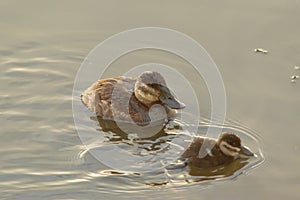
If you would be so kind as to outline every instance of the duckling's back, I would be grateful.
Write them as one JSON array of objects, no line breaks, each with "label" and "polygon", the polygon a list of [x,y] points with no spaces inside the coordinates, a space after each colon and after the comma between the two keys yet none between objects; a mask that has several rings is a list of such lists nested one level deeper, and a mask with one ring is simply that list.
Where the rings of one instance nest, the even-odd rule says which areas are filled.
[{"label": "duckling's back", "polygon": [[84,105],[86,105],[91,111],[96,113],[97,116],[101,116],[109,118],[112,118],[112,112],[111,108],[112,96],[114,89],[117,83],[122,87],[122,90],[118,92],[121,94],[117,94],[121,96],[127,93],[128,93],[131,88],[134,87],[135,80],[130,78],[121,77],[118,77],[114,78],[109,78],[100,80],[91,85],[88,89],[83,92],[81,96],[81,99]]},{"label": "duckling's back", "polygon": [[182,155],[181,157],[184,159],[188,159],[189,163],[194,166],[201,168],[213,167],[216,166],[224,164],[228,162],[232,161],[232,158],[225,155],[221,152],[216,142],[216,140],[209,138],[205,138],[207,147],[211,147],[211,144],[213,147],[210,151],[210,148],[207,148],[203,147],[207,150],[207,154],[205,157],[201,158],[199,156],[199,152],[204,143],[204,138],[202,137],[196,137],[193,141],[188,147]]}]

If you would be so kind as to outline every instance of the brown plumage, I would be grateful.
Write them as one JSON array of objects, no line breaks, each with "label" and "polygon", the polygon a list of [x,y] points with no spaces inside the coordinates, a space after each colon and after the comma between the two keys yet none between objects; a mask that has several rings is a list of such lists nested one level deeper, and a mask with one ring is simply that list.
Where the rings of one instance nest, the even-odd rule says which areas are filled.
[{"label": "brown plumage", "polygon": [[169,119],[177,112],[173,109],[179,109],[184,108],[184,104],[180,103],[171,93],[167,87],[164,78],[157,72],[148,71],[141,74],[138,78],[120,77],[103,79],[96,82],[89,87],[82,95],[82,101],[89,109],[105,119],[111,119],[117,121],[130,122],[132,121],[138,124],[148,124],[151,120],[149,112],[152,106],[156,104],[160,105],[164,108],[164,112],[158,109],[153,109],[152,116],[156,120],[160,120],[164,118]]},{"label": "brown plumage", "polygon": [[[216,140],[211,138],[197,137],[195,138],[182,155],[182,159],[187,159],[189,164],[201,168],[213,167],[230,163],[234,160],[239,157],[247,157],[255,155],[249,150],[245,147],[241,145],[241,139],[236,135],[228,133],[224,133]],[[199,153],[200,149],[203,145],[203,144],[209,145],[207,147],[214,145],[210,152],[208,148],[207,151],[208,151],[206,156],[202,158],[199,157]],[[205,144],[204,140],[206,141]]]}]

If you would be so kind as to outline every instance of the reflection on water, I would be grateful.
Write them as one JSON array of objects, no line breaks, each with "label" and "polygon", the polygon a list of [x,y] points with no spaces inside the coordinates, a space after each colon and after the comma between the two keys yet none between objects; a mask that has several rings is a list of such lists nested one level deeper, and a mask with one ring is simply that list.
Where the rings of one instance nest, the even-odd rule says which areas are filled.
[{"label": "reflection on water", "polygon": [[[231,180],[253,168],[258,166],[263,162],[264,158],[260,146],[259,140],[255,134],[246,128],[233,123],[223,126],[223,131],[235,133],[242,138],[243,144],[246,144],[257,155],[249,158],[239,158],[234,160],[228,164],[215,167],[211,167],[199,168],[182,162],[179,158],[188,143],[192,140],[194,136],[205,133],[212,124],[207,120],[202,120],[202,124],[198,125],[198,129],[199,133],[191,133],[183,131],[186,128],[183,126],[195,126],[195,125],[185,123],[179,120],[172,121],[168,124],[159,132],[155,135],[148,138],[135,137],[122,131],[114,121],[110,120],[105,120],[100,117],[91,117],[91,120],[97,121],[99,124],[98,134],[105,138],[105,142],[101,143],[96,142],[92,142],[91,145],[87,145],[85,150],[81,151],[78,157],[85,163],[90,161],[84,159],[92,150],[99,149],[98,154],[105,154],[110,152],[106,150],[111,145],[116,145],[121,149],[135,155],[145,158],[146,159],[142,161],[154,163],[165,162],[162,158],[172,156],[176,156],[172,163],[168,163],[150,171],[145,170],[145,172],[138,171],[126,171],[108,166],[104,169],[95,172],[106,176],[113,175],[119,175],[126,176],[130,173],[133,179],[137,179],[143,184],[155,186],[164,185],[184,185],[190,183],[200,182],[206,186],[224,180]],[[177,154],[170,154],[167,152],[176,150]],[[97,161],[101,163],[102,159]],[[183,142],[177,142],[181,140]],[[146,158],[151,157],[151,159]]]},{"label": "reflection on water", "polygon": [[[113,192],[126,193],[135,193],[143,196],[152,190],[152,185],[164,185],[164,187],[176,187],[176,190],[184,189],[189,184],[187,191],[191,191],[191,183],[204,185],[214,183],[219,180],[229,180],[256,166],[261,158],[249,162],[244,166],[240,165],[231,167],[212,174],[194,169],[189,166],[183,166],[176,169],[168,169],[169,164],[175,161],[195,134],[194,130],[199,129],[198,134],[205,133],[210,122],[204,120],[200,125],[177,120],[168,124],[156,135],[149,138],[139,139],[133,135],[123,134],[113,122],[97,120],[95,118],[89,119],[90,123],[83,127],[88,137],[93,128],[96,132],[101,137],[94,140],[91,136],[90,146],[86,148],[82,146],[74,126],[71,110],[71,94],[75,73],[84,56],[81,52],[74,52],[48,45],[43,47],[42,42],[37,42],[41,44],[29,48],[30,42],[23,45],[27,48],[13,49],[8,49],[1,61],[3,73],[0,86],[3,92],[1,96],[1,123],[1,176],[0,190],[7,193],[8,199],[16,198],[23,199],[58,199],[67,196],[73,199],[86,199],[87,192],[80,192],[83,186],[89,189],[88,195],[99,195],[111,197]],[[149,164],[149,170],[153,165],[158,170],[143,172],[112,169],[94,158],[91,153],[95,149],[100,149],[100,153],[106,152],[101,150],[112,146],[117,144],[120,149],[137,157],[146,157],[148,161],[140,164]],[[230,122],[231,126],[224,127],[224,131],[229,130],[241,136],[244,143],[259,155],[258,145],[250,135],[244,134],[252,131],[240,129],[243,127]],[[116,159],[123,159],[116,155]],[[166,162],[161,165],[160,160]],[[186,118],[192,119],[192,115]],[[160,196],[164,195],[163,191]]]},{"label": "reflection on water", "polygon": [[[183,1],[134,1],[130,4],[126,1],[101,1],[91,3],[79,1],[61,1],[59,6],[52,1],[0,1],[0,23],[1,27],[0,52],[0,138],[0,199],[134,199],[210,199],[299,199],[300,161],[299,109],[300,95],[299,78],[295,83],[291,83],[291,75],[300,76],[299,71],[290,67],[299,64],[300,34],[300,1],[293,0],[279,1],[269,0],[237,1],[195,1],[187,3]],[[119,32],[133,28],[152,25],[175,29],[192,37],[206,48],[218,65],[225,83],[228,107],[227,117],[235,120],[228,123],[228,129],[242,137],[243,142],[259,156],[226,178],[218,178],[223,184],[204,190],[199,190],[199,185],[212,180],[183,184],[187,180],[204,179],[203,174],[196,174],[187,167],[171,170],[162,169],[152,172],[136,174],[129,172],[115,173],[86,152],[80,160],[78,153],[83,147],[75,128],[72,113],[72,90],[76,73],[89,51],[108,37]],[[206,89],[198,76],[185,70],[190,66],[177,57],[160,52],[147,51],[125,56],[115,63],[107,77],[119,76],[132,67],[145,63],[160,63],[182,69],[195,87],[200,100],[202,116],[210,116],[210,104],[205,97]],[[262,159],[255,140],[249,130],[233,121],[239,121],[257,131],[264,141],[264,151],[268,156],[267,162],[248,176],[238,176],[237,182],[222,182],[231,179],[243,171],[248,172]],[[111,145],[110,139],[115,136],[119,143],[123,143],[118,134],[101,131],[96,123],[83,128],[89,136],[90,128],[99,129],[97,133],[102,136],[106,134],[106,141],[97,145]],[[159,136],[173,142],[179,130],[169,130],[167,126],[164,130],[168,134]],[[143,149],[144,145],[130,144],[125,143],[136,138],[123,137],[124,149],[138,146],[137,151]],[[270,53],[261,55],[252,51],[258,47],[265,47]],[[205,124],[188,124],[199,127],[199,134],[206,132]],[[151,187],[150,183],[168,183],[162,187]],[[180,128],[189,126],[184,122],[174,124]],[[155,151],[159,145],[149,147]],[[181,151],[178,145],[174,152]],[[157,143],[153,137],[149,142]],[[179,92],[181,87],[176,83]]]},{"label": "reflection on water", "polygon": [[[218,167],[202,168],[198,168],[191,165],[190,167],[189,174],[193,176],[204,176],[208,179],[205,180],[212,180],[219,178],[225,177],[229,177],[231,176],[251,162],[247,159],[245,158],[239,158],[226,165],[216,166]],[[204,181],[205,179],[205,178],[203,179]]]}]

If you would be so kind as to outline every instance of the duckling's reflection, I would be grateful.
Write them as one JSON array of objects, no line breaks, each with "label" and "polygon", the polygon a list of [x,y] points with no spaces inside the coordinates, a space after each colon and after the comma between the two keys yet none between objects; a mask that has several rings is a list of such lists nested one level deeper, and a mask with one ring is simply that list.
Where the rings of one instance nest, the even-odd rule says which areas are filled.
[{"label": "duckling's reflection", "polygon": [[196,182],[210,180],[214,180],[219,178],[223,178],[233,176],[236,172],[240,170],[248,164],[249,162],[247,158],[240,158],[238,159],[237,159],[228,164],[224,165],[216,166],[217,167],[200,168],[192,165],[188,165],[188,171],[189,175],[194,176],[202,176],[199,178],[193,179],[192,182]]},{"label": "duckling's reflection", "polygon": [[170,180],[178,180],[183,181],[186,183],[193,183],[197,182],[208,183],[210,184],[214,181],[225,180],[229,180],[233,179],[242,173],[245,168],[251,161],[247,158],[239,158],[229,163],[212,167],[199,167],[195,166],[190,163],[187,165],[182,165],[177,163],[175,166],[171,165],[166,168],[167,172],[166,176],[169,178],[166,181],[158,183],[159,182],[154,182],[150,184],[155,186],[162,185],[170,184]]},{"label": "duckling's reflection", "polygon": [[[91,117],[91,120],[98,121],[100,128],[101,132],[104,133],[109,142],[114,143],[122,143],[130,145],[134,145],[138,147],[141,151],[144,150],[152,154],[158,153],[169,145],[168,143],[172,141],[176,136],[175,134],[170,134],[170,130],[181,130],[182,128],[180,125],[176,124],[170,127],[163,126],[163,128],[156,134],[148,138],[130,138],[129,135],[122,130],[115,121],[111,120],[106,120],[101,117]],[[193,162],[188,162],[187,165],[184,165],[167,168],[168,172],[171,174],[175,173],[175,174],[184,172],[185,171],[189,177],[186,177],[185,182],[200,182],[221,179],[219,178],[234,177],[242,172],[239,172],[247,165],[250,163],[248,158],[239,157],[241,158],[229,160],[231,161],[221,165],[213,166],[205,166],[203,167],[195,166]],[[190,149],[186,149],[186,151],[181,158],[187,158],[186,152]],[[156,185],[159,183],[150,183]],[[167,184],[165,181],[163,184]]]}]

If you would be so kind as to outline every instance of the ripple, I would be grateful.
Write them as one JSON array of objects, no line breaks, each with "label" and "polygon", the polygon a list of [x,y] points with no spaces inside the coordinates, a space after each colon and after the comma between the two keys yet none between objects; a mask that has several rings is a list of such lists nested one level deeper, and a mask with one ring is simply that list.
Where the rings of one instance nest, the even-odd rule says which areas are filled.
[{"label": "ripple", "polygon": [[[7,58],[7,60],[2,62],[2,64],[10,65],[21,66],[29,66],[38,65],[42,63],[70,63],[74,64],[75,62],[65,58],[63,59],[56,59],[49,57],[35,57],[33,58]],[[71,58],[74,59],[74,57]],[[77,58],[76,56],[75,58]]]},{"label": "ripple", "polygon": [[53,75],[62,77],[66,77],[68,76],[64,73],[56,70],[51,69],[39,68],[26,68],[16,67],[14,68],[10,68],[5,72],[9,75],[17,76],[28,75],[32,76],[41,75]]},{"label": "ripple", "polygon": [[0,55],[3,56],[9,56],[13,54],[13,52],[12,51],[4,50],[0,50]]},{"label": "ripple", "polygon": [[[126,178],[140,184],[134,186],[137,190],[141,190],[147,186],[161,186],[175,188],[183,188],[187,185],[195,184],[203,188],[219,182],[234,180],[241,174],[246,174],[263,163],[264,159],[261,147],[261,140],[254,131],[236,122],[230,121],[221,126],[213,125],[208,119],[203,119],[197,128],[199,133],[193,133],[186,131],[185,126],[190,126],[189,123],[178,120],[172,122],[162,131],[166,134],[161,133],[157,136],[150,139],[142,139],[137,141],[133,141],[128,138],[120,137],[116,140],[117,131],[112,132],[108,131],[99,130],[98,134],[105,135],[106,139],[90,140],[90,145],[84,147],[77,157],[81,166],[86,172],[86,176],[90,176],[91,179],[112,178],[119,183],[116,190],[127,190],[131,188],[127,185],[122,185],[119,179]],[[255,153],[255,157],[248,159],[238,159],[226,166],[220,166],[203,170],[198,168],[188,167],[173,168],[159,167],[157,169],[153,163],[162,162],[166,162],[167,158],[180,156],[185,147],[179,141],[184,140],[188,143],[195,135],[204,134],[212,125],[222,129],[227,132],[231,132],[240,136],[244,144],[250,148]],[[154,166],[153,171],[149,171],[145,170],[144,172],[132,170],[128,171],[110,167],[103,163],[101,159],[99,160],[92,151],[96,149],[98,154],[112,153],[107,149],[111,149],[113,144],[118,144],[121,149],[129,152],[144,158],[149,166]],[[117,159],[122,163],[122,156]],[[140,154],[136,152],[142,152],[147,154]],[[153,157],[147,158],[148,155]],[[190,125],[195,127],[195,124]],[[137,165],[142,164],[137,162]]]},{"label": "ripple", "polygon": [[40,43],[35,41],[23,41],[21,42],[16,45],[15,44],[15,49],[24,50],[26,50],[38,47],[39,45],[40,47]]},{"label": "ripple", "polygon": [[[45,96],[38,95],[24,99],[20,99],[18,102],[24,105],[31,104],[36,104],[38,103],[52,105],[52,104],[56,104],[56,105],[62,102],[69,102],[73,99],[72,98],[71,96],[62,95],[50,96]],[[50,102],[52,103],[49,103]]]}]

